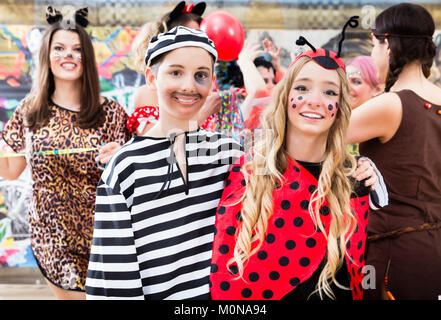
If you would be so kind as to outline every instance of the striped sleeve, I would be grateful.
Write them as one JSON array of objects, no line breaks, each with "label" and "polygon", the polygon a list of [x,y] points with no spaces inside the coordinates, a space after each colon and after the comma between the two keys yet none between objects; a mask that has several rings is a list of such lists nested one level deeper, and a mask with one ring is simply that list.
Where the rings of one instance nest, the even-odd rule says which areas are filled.
[{"label": "striped sleeve", "polygon": [[131,214],[127,206],[125,198],[121,193],[117,192],[102,181],[100,183],[97,189],[94,230],[88,272],[86,282],[86,299],[144,299],[141,280],[134,239],[134,235],[132,227]]}]

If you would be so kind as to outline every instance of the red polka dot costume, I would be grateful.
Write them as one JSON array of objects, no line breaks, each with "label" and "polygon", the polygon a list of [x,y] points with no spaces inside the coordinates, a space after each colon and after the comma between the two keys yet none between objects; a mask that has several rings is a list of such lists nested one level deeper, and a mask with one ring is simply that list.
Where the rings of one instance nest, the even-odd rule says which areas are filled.
[{"label": "red polka dot costume", "polygon": [[[316,228],[307,208],[313,191],[317,188],[318,180],[297,162],[291,158],[284,176],[284,185],[277,185],[273,193],[273,214],[269,220],[264,242],[257,253],[250,257],[245,263],[243,278],[238,278],[237,264],[233,263],[227,269],[227,263],[233,256],[233,252],[236,241],[235,236],[240,228],[242,204],[240,200],[244,193],[246,184],[239,164],[244,162],[243,156],[232,169],[218,207],[210,278],[211,294],[213,299],[229,300],[246,299],[254,300],[265,299],[280,299],[311,277],[325,257],[327,244],[323,233]],[[345,260],[349,274],[353,299],[361,300],[363,296],[361,283],[363,274],[364,258],[369,205],[367,196],[351,199],[351,206],[355,213],[357,225],[347,245]],[[328,234],[331,216],[327,202],[320,209],[321,219]],[[254,243],[253,248],[258,244]]]}]

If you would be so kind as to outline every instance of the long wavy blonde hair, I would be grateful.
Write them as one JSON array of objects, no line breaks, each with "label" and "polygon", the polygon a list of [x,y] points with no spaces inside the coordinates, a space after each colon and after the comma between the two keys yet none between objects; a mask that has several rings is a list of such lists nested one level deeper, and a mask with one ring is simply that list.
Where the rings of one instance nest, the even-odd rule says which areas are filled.
[{"label": "long wavy blonde hair", "polygon": [[[308,57],[302,57],[290,68],[284,78],[275,88],[273,94],[273,104],[266,109],[262,117],[262,124],[265,134],[254,146],[251,151],[252,157],[241,169],[247,182],[245,192],[242,199],[242,223],[238,230],[234,254],[229,264],[236,263],[239,271],[239,277],[243,276],[244,266],[249,258],[257,252],[263,243],[269,220],[273,213],[273,191],[277,183],[284,184],[282,172],[287,168],[288,160],[286,151],[287,131],[287,114],[288,98],[295,78],[304,65],[313,60]],[[341,84],[339,107],[335,121],[329,130],[324,160],[317,188],[310,198],[309,213],[317,228],[322,231],[327,240],[327,248],[326,263],[320,275],[316,290],[322,299],[324,293],[331,298],[335,298],[330,285],[334,283],[341,288],[345,288],[335,280],[336,271],[343,263],[346,252],[346,243],[356,227],[355,219],[350,207],[350,198],[352,187],[349,177],[355,169],[356,165],[354,158],[347,152],[345,140],[351,112],[348,84],[345,72],[339,67],[338,72]],[[328,202],[331,214],[330,233],[326,234],[321,219],[319,210],[326,198]]]}]

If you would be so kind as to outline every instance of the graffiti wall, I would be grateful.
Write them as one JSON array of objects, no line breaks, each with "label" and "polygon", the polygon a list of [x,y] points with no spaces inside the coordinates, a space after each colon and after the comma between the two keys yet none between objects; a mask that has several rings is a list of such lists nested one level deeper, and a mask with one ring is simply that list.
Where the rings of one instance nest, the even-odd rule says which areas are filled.
[{"label": "graffiti wall", "polygon": [[[42,34],[42,29],[29,24],[0,24],[0,129],[5,124],[19,103],[31,89],[33,76],[35,69],[35,61]],[[87,28],[93,40],[98,66],[102,94],[117,101],[126,108],[127,113],[133,112],[133,94],[136,88],[144,83],[144,77],[136,72],[132,60],[131,45],[137,33],[138,28],[114,26],[110,27],[101,26]],[[30,249],[29,242],[28,226],[26,218],[29,192],[31,184],[29,172],[25,171],[21,177],[15,181],[0,180],[0,267],[21,267],[36,266]],[[299,35],[305,36],[316,46],[322,46],[332,50],[336,50],[340,32],[339,28],[298,28],[276,29],[248,29],[246,33],[248,41],[259,43],[265,38],[271,39],[276,46],[282,48],[282,63],[287,67],[290,62],[290,53],[296,50],[295,41]],[[347,59],[353,56],[370,54],[370,48],[369,30],[365,28],[348,33],[343,52],[343,58]],[[441,86],[441,31],[437,30],[435,36],[438,52],[436,62],[433,67],[432,80]],[[285,15],[278,20],[289,21],[288,16],[289,10],[286,10]],[[251,10],[255,10],[255,15],[261,15],[262,11],[250,6]],[[358,14],[361,8],[354,11],[353,7],[348,15]],[[321,19],[313,19],[311,23],[315,23]],[[259,21],[254,15],[253,21]],[[297,18],[302,17],[308,15],[298,15]],[[246,27],[247,21],[243,20]]]}]

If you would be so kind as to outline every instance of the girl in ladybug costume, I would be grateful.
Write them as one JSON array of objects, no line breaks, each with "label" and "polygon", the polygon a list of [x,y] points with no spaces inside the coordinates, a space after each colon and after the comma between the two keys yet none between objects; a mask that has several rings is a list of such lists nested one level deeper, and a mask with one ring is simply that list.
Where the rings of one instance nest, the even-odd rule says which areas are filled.
[{"label": "girl in ladybug costume", "polygon": [[283,80],[277,85],[274,103],[264,113],[262,123],[265,134],[260,143],[256,144],[247,155],[241,157],[232,169],[218,207],[210,279],[211,295],[213,299],[337,299],[363,299],[362,282],[366,236],[369,208],[369,188],[365,187],[366,183],[355,181],[352,176],[356,168],[356,161],[346,150],[345,136],[351,112],[348,84],[343,62],[334,52],[314,48],[303,53],[293,62]]}]

